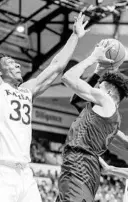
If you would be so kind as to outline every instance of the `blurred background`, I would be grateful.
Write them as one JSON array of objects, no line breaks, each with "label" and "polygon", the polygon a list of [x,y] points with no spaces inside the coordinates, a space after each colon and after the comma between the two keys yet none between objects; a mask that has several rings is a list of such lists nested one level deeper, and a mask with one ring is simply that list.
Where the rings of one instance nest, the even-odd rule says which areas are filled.
[{"label": "blurred background", "polygon": [[[80,41],[75,51],[71,60],[67,66],[69,68],[88,56],[92,50],[95,44],[104,38],[114,38],[120,40],[126,48],[126,57],[124,62],[120,69],[124,74],[128,75],[128,1],[106,0],[22,0],[0,0],[0,52],[5,53],[17,60],[22,66],[21,70],[24,81],[37,76],[42,71],[46,68],[54,56],[63,46],[72,32],[72,26],[74,22],[74,17],[78,14],[81,9],[85,7],[84,14],[89,21],[88,26],[92,29]],[[60,171],[60,166],[62,162],[61,152],[64,144],[67,132],[72,122],[78,114],[75,108],[71,106],[69,100],[73,93],[61,83],[61,78],[59,77],[46,92],[34,101],[32,124],[32,135],[33,135],[31,147],[32,168],[40,190],[42,201],[47,202],[51,202],[55,199],[58,190],[57,186],[58,178]],[[95,201],[100,202],[118,202],[122,201],[123,191],[124,193],[125,180],[111,176],[101,176],[101,182]],[[103,157],[109,164],[122,167],[128,167],[128,145],[125,145],[123,149],[120,148],[120,140],[116,137]],[[128,101],[124,100],[121,105],[120,110],[122,117],[121,131],[128,135],[128,126],[127,122],[128,118]],[[95,66],[92,66],[87,73],[86,77],[94,70]],[[88,10],[89,5],[93,5],[89,11]]]}]

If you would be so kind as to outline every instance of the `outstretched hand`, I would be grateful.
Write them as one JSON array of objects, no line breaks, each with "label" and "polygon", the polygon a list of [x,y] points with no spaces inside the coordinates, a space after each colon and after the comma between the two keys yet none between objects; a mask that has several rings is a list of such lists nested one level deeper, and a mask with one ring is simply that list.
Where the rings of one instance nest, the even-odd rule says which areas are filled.
[{"label": "outstretched hand", "polygon": [[77,34],[78,37],[80,38],[84,36],[86,32],[87,33],[90,29],[86,29],[86,27],[88,23],[88,21],[85,21],[85,15],[81,14],[83,13],[81,11],[80,13],[77,18],[76,16],[75,18],[75,22],[73,27],[73,31],[76,35]]},{"label": "outstretched hand", "polygon": [[103,40],[98,44],[97,45],[91,55],[91,56],[95,58],[98,63],[111,64],[115,61],[112,60],[107,58],[106,56],[106,52],[112,47],[113,47],[113,44],[107,45],[107,39],[105,40]]},{"label": "outstretched hand", "polygon": [[99,156],[99,161],[101,165],[103,170],[101,171],[104,173],[105,173],[109,172],[110,166],[100,157]]}]

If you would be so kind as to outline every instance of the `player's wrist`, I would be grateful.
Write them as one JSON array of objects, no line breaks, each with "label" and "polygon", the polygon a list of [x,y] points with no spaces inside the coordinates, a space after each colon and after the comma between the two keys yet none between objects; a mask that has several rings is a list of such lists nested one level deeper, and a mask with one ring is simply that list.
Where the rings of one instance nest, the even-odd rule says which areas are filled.
[{"label": "player's wrist", "polygon": [[108,166],[107,171],[109,173],[113,173],[114,171],[114,166]]},{"label": "player's wrist", "polygon": [[89,58],[92,62],[93,64],[98,62],[98,58],[94,55],[92,53],[89,57]]},{"label": "player's wrist", "polygon": [[104,71],[102,70],[95,70],[94,73],[98,75],[100,78],[104,73]]},{"label": "player's wrist", "polygon": [[73,31],[72,35],[71,36],[77,40],[79,39],[79,37],[78,33],[77,33]]},{"label": "player's wrist", "polygon": [[100,77],[104,74],[106,70],[104,68],[100,67],[100,64],[98,63],[95,70],[94,69],[94,73],[98,75]]}]

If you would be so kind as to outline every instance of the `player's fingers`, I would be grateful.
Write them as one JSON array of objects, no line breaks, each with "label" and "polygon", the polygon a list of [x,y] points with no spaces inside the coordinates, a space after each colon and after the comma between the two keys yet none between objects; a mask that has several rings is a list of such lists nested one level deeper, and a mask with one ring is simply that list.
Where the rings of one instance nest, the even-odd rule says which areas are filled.
[{"label": "player's fingers", "polygon": [[87,8],[87,11],[91,11],[94,7],[92,4]]},{"label": "player's fingers", "polygon": [[75,15],[74,20],[75,24],[77,21],[77,17]]},{"label": "player's fingers", "polygon": [[86,5],[84,8],[82,8],[81,12],[84,13],[87,9]]},{"label": "player's fingers", "polygon": [[104,40],[105,39],[101,40],[99,43],[98,42],[96,46],[103,46]]},{"label": "player's fingers", "polygon": [[107,47],[108,43],[108,40],[106,39],[104,39],[102,45],[105,47]]},{"label": "player's fingers", "polygon": [[79,17],[80,22],[83,23],[85,18],[85,15],[82,15],[80,19]]},{"label": "player's fingers", "polygon": [[100,41],[99,45],[105,47],[108,45],[108,40],[106,39],[104,39]]},{"label": "player's fingers", "polygon": [[90,29],[86,29],[85,32],[86,33],[90,31]]},{"label": "player's fingers", "polygon": [[82,12],[80,12],[78,16],[78,18],[81,18],[82,16]]},{"label": "player's fingers", "polygon": [[88,23],[88,20],[83,23],[84,29]]},{"label": "player's fingers", "polygon": [[103,44],[106,39],[103,39],[98,43]]},{"label": "player's fingers", "polygon": [[106,58],[105,62],[108,63],[113,64],[114,62],[114,60],[108,59]]},{"label": "player's fingers", "polygon": [[106,51],[112,48],[114,45],[112,42],[111,44],[105,47],[105,51]]}]

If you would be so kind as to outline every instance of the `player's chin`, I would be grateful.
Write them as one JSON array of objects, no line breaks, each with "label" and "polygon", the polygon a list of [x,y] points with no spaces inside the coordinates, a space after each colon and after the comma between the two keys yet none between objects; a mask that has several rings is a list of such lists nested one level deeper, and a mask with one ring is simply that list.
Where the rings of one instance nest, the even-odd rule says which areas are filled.
[{"label": "player's chin", "polygon": [[17,81],[19,85],[23,83],[23,78],[21,77],[16,79],[18,80]]}]

